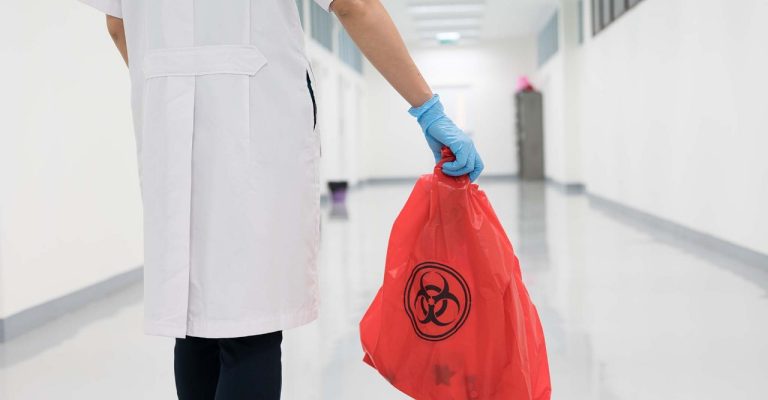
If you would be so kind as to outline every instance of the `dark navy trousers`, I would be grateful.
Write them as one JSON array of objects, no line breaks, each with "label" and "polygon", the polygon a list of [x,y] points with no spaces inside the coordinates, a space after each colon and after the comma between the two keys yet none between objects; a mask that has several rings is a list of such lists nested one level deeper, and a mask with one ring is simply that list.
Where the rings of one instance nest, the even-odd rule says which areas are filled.
[{"label": "dark navy trousers", "polygon": [[267,334],[236,338],[213,339],[193,337],[188,336],[184,339],[176,339],[174,350],[174,369],[178,400],[279,400],[281,389],[281,353],[282,331]]}]

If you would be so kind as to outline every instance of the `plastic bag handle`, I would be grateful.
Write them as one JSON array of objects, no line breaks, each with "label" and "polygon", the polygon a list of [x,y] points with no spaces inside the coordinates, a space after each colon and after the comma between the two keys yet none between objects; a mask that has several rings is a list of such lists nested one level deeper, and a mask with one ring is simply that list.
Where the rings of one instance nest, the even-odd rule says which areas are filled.
[{"label": "plastic bag handle", "polygon": [[447,162],[450,162],[455,161],[456,158],[448,146],[442,146],[441,149],[441,159],[437,164],[435,168],[441,170],[443,165]]},{"label": "plastic bag handle", "polygon": [[445,163],[455,161],[456,157],[447,145],[441,148],[441,160],[435,165],[434,173],[438,178],[442,178],[444,181],[447,177],[454,185],[462,186],[470,184],[469,178],[469,174],[458,176],[452,176],[445,174],[442,170],[442,168]]},{"label": "plastic bag handle", "polygon": [[[441,211],[444,205],[440,202],[447,200],[446,195],[453,197],[461,193],[468,195],[471,189],[471,183],[468,174],[457,176],[452,176],[445,174],[442,169],[444,163],[454,161],[456,158],[452,151],[446,146],[441,147],[441,160],[435,165],[430,194],[429,221],[440,221],[441,218],[451,218],[456,216],[446,214]],[[449,241],[445,239],[435,244],[436,248],[444,247]],[[443,231],[443,234],[448,234],[448,231]],[[454,201],[458,200],[454,198]],[[449,210],[451,209],[449,204]]]}]

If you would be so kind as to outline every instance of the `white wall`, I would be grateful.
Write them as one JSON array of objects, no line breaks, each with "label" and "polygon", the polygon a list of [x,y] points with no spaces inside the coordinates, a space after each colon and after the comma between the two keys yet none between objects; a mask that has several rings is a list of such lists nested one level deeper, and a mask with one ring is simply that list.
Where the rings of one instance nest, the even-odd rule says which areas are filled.
[{"label": "white wall", "polygon": [[[744,0],[738,2],[687,0],[646,0],[592,39],[590,33],[575,62],[576,68],[565,67],[563,80],[578,80],[581,86],[575,97],[581,99],[578,126],[581,137],[580,143],[567,145],[581,152],[582,180],[590,192],[763,253],[768,253],[768,180],[768,116],[765,98],[768,91],[768,54],[765,50],[765,39],[768,35],[768,1]],[[568,113],[562,109],[546,111]]]},{"label": "white wall", "polygon": [[580,102],[579,98],[581,83],[580,60],[581,54],[578,41],[578,3],[571,0],[561,2],[558,21],[560,50],[535,73],[535,85],[543,94],[544,107],[545,155],[545,173],[549,178],[561,183],[580,183],[583,179],[581,155]]},{"label": "white wall", "polygon": [[0,308],[1,318],[142,265],[140,200],[133,134],[130,121],[128,74],[106,31],[104,16],[75,1],[30,1],[4,3],[0,15],[0,76],[2,120],[0,131]]},{"label": "white wall", "polygon": [[[516,150],[514,139],[514,91],[517,78],[523,74],[529,74],[535,70],[535,49],[533,38],[512,38],[488,42],[482,45],[451,47],[419,48],[412,49],[412,56],[429,84],[435,92],[452,92],[451,102],[446,102],[447,113],[472,135],[486,165],[486,174],[512,174],[517,172]],[[407,112],[409,105],[389,85],[372,66],[366,64],[365,77],[367,90],[366,103],[367,114],[363,131],[365,143],[363,169],[366,176],[373,178],[413,177],[430,172],[434,165],[434,160],[417,123]],[[458,106],[460,92],[464,93],[465,113]]]}]

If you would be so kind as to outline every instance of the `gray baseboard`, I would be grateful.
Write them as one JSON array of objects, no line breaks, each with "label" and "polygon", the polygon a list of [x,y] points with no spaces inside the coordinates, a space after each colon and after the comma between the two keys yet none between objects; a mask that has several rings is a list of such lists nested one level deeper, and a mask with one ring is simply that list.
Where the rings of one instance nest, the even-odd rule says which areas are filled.
[{"label": "gray baseboard", "polygon": [[592,193],[586,192],[591,205],[602,210],[638,227],[652,230],[656,234],[662,234],[669,238],[674,239],[675,244],[679,246],[695,246],[697,250],[705,249],[721,258],[725,258],[751,266],[763,268],[768,268],[768,255],[739,245],[734,243],[688,227],[672,221],[623,204]]},{"label": "gray baseboard", "polygon": [[48,322],[61,316],[76,310],[90,303],[108,296],[119,290],[142,280],[143,276],[143,268],[140,266],[128,271],[109,278],[66,295],[48,301],[44,303],[24,310],[0,320],[0,342],[7,341],[43,325]]},{"label": "gray baseboard", "polygon": [[483,174],[479,177],[477,182],[513,182],[519,180],[519,176],[516,174]]},{"label": "gray baseboard", "polygon": [[584,184],[577,182],[561,182],[551,178],[547,176],[546,180],[549,185],[553,187],[566,194],[583,194],[586,192],[586,188]]},{"label": "gray baseboard", "polygon": [[403,184],[414,184],[418,178],[417,176],[406,176],[402,177],[378,177],[362,179],[352,186],[352,188],[362,188],[368,186],[382,185]]}]

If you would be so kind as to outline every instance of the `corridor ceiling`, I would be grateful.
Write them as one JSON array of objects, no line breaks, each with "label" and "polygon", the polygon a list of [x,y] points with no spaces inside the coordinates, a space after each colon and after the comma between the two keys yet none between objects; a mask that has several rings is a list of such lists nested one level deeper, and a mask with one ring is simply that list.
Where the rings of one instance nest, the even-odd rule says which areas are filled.
[{"label": "corridor ceiling", "polygon": [[470,43],[486,40],[535,34],[543,25],[546,20],[556,9],[557,0],[389,0],[384,3],[410,46],[434,45],[438,43],[438,36],[449,41],[456,36],[460,36],[459,42]]}]

